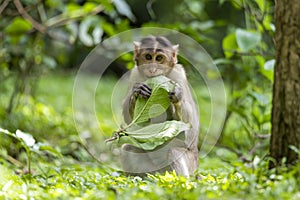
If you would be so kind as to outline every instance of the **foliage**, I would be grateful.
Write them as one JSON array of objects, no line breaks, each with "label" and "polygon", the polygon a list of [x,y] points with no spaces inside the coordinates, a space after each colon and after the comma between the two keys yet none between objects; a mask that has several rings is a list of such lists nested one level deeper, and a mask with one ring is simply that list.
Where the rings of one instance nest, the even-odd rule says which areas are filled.
[{"label": "foliage", "polygon": [[[274,53],[272,38],[274,31],[272,14],[273,1],[269,0],[252,1],[248,0],[221,0],[217,1],[203,0],[176,0],[177,3],[171,5],[167,2],[150,1],[146,3],[142,1],[117,1],[97,0],[78,2],[74,1],[64,2],[48,1],[44,3],[39,1],[5,1],[0,13],[4,17],[0,24],[1,34],[4,39],[0,41],[2,48],[0,55],[1,62],[0,75],[1,80],[0,89],[8,92],[5,98],[5,110],[1,111],[2,115],[19,111],[19,104],[26,104],[27,95],[35,94],[37,82],[41,74],[51,70],[74,67],[79,65],[90,49],[105,38],[116,34],[127,29],[143,26],[157,26],[177,30],[188,35],[202,44],[214,60],[221,72],[228,89],[228,111],[222,136],[219,140],[219,144],[235,149],[242,149],[239,154],[248,154],[254,147],[266,151],[268,139],[264,139],[270,132],[270,112],[271,86],[273,77]],[[126,63],[127,67],[133,67],[132,55],[126,54],[117,60]],[[179,61],[184,64],[188,72],[192,72],[189,62],[179,57]],[[12,126],[9,122],[4,126],[11,130],[21,129],[26,130],[16,124]],[[201,117],[201,129],[205,130],[209,124]],[[189,73],[190,80],[200,81],[193,73]],[[239,144],[235,141],[242,140],[252,141]],[[10,82],[15,87],[9,87],[4,82]],[[113,71],[122,71],[115,65]],[[21,124],[26,122],[20,118]],[[22,7],[27,12],[22,12]],[[62,126],[57,124],[53,126]]]},{"label": "foliage", "polygon": [[[200,166],[194,177],[188,178],[175,176],[172,172],[161,175],[149,175],[145,178],[135,177],[127,177],[115,169],[94,161],[84,147],[78,144],[74,134],[66,131],[75,127],[68,123],[66,127],[60,125],[62,133],[55,135],[53,129],[46,128],[42,129],[44,134],[39,136],[35,129],[33,136],[36,145],[42,143],[59,152],[57,155],[46,149],[33,150],[29,144],[29,151],[23,151],[26,145],[22,140],[13,141],[17,135],[11,132],[12,136],[1,133],[0,162],[0,198],[9,199],[24,199],[28,198],[57,199],[77,198],[84,199],[131,199],[135,198],[146,199],[155,199],[159,198],[170,199],[196,199],[200,198],[207,199],[245,199],[249,198],[266,199],[299,199],[299,164],[287,173],[287,167],[279,168],[276,174],[274,170],[269,171],[267,165],[268,159],[258,156],[246,163],[238,159],[234,153],[218,148],[211,156],[200,160]],[[48,105],[53,104],[53,113],[49,119],[58,117],[63,121],[72,121],[72,116],[62,112],[70,108],[70,99],[68,95],[71,91],[73,78],[66,79],[66,74],[55,74],[45,77],[40,82],[36,101]],[[111,90],[112,78],[106,78],[100,93],[108,95]],[[44,122],[36,121],[23,127],[25,131],[31,128],[39,127],[39,124],[48,125]],[[102,110],[98,115],[112,119],[108,110]],[[31,174],[28,170],[28,165],[24,164],[28,162],[28,153],[31,153]],[[49,91],[61,97],[61,99],[54,98]],[[16,150],[12,152],[2,141],[7,141],[7,146]],[[100,103],[105,106],[107,103],[100,98]],[[106,131],[110,132],[113,130],[112,125],[105,125],[111,127]],[[48,141],[43,141],[46,136]],[[28,138],[33,138],[27,134]],[[205,99],[199,96],[204,101]]]},{"label": "foliage", "polygon": [[[237,152],[240,157],[246,160],[254,158],[254,151],[262,156],[267,155],[268,140],[270,132],[271,97],[270,93],[272,89],[274,56],[274,48],[271,39],[274,33],[272,21],[272,3],[269,1],[231,1],[234,6],[238,9],[244,9],[245,15],[245,27],[241,27],[233,28],[223,40],[222,45],[224,51],[225,59],[216,59],[216,63],[222,66],[227,66],[231,72],[225,73],[230,76],[224,78],[230,81],[230,88],[229,93],[230,99],[228,107],[228,111],[224,130],[222,140],[234,149],[241,147],[248,149],[248,153]],[[235,126],[228,127],[231,120],[236,121]],[[229,137],[232,142],[228,141]]]},{"label": "foliage", "polygon": [[[59,68],[74,67],[80,64],[90,48],[95,46],[101,41],[105,34],[109,36],[125,30],[129,28],[128,19],[122,19],[123,14],[131,20],[135,20],[130,10],[125,1],[117,1],[101,0],[81,2],[72,1],[68,2],[54,1],[49,0],[44,2],[35,0],[31,1],[22,1],[18,0],[12,1],[5,0],[1,6],[0,13],[1,17],[0,28],[0,35],[2,39],[0,41],[1,48],[0,55],[0,79],[3,80],[13,79],[14,86],[6,106],[6,112],[11,113],[17,106],[22,95],[34,94],[37,80],[42,73]],[[70,56],[80,59],[67,59]],[[0,84],[1,90],[4,85]]]},{"label": "foliage", "polygon": [[234,165],[222,162],[218,159],[206,158],[202,163],[202,168],[195,177],[190,178],[178,177],[172,172],[160,175],[149,175],[145,178],[135,177],[126,177],[120,173],[104,171],[101,167],[93,165],[76,164],[60,165],[54,167],[52,163],[40,163],[40,168],[31,175],[24,174],[16,175],[9,165],[0,165],[0,169],[2,173],[0,180],[0,198],[9,199],[26,199],[30,198],[55,199],[67,199],[71,198],[86,199],[154,199],[162,198],[169,199],[248,199],[249,197],[259,199],[295,199],[299,198],[299,180],[295,177],[295,173],[299,173],[299,166],[294,168],[291,172],[279,175],[267,171],[265,161],[261,161],[257,167],[252,169],[239,162],[235,162]]},{"label": "foliage", "polygon": [[0,128],[0,133],[2,133],[12,137],[18,141],[25,150],[28,158],[27,159],[27,165],[29,173],[31,173],[31,159],[32,153],[42,153],[42,151],[47,151],[51,153],[56,156],[61,157],[62,155],[56,150],[50,146],[42,143],[36,143],[36,142],[32,135],[23,132],[19,130],[16,131],[16,133],[12,133],[4,129]]},{"label": "foliage", "polygon": [[[144,127],[135,127],[129,128],[121,133],[117,134],[117,139],[118,145],[125,144],[132,144],[132,145],[140,148],[146,150],[152,150],[170,140],[178,136],[179,136],[181,140],[184,140],[185,138],[180,137],[180,133],[182,132],[190,129],[190,125],[185,123],[181,121],[177,121],[173,120],[175,121],[168,121],[161,123],[157,123],[148,125]],[[111,140],[110,138],[109,141]]]},{"label": "foliage", "polygon": [[[274,53],[272,38],[274,33],[272,0],[215,0],[176,0],[171,5],[168,1],[114,0],[63,1],[51,0],[41,1],[33,0],[3,0],[0,6],[0,81],[0,131],[0,199],[102,199],[255,199],[300,199],[299,186],[300,167],[298,162],[294,167],[284,165],[286,160],[282,159],[282,167],[272,170],[268,169],[268,138],[270,134],[271,90],[273,79]],[[223,131],[216,147],[209,157],[200,159],[200,166],[195,176],[190,178],[178,177],[171,172],[161,175],[149,175],[145,178],[135,177],[126,177],[116,169],[107,166],[103,163],[96,163],[91,156],[90,151],[96,151],[93,146],[89,148],[89,153],[78,137],[72,115],[72,91],[74,74],[70,69],[76,69],[91,49],[105,38],[131,28],[155,26],[177,30],[188,35],[203,45],[219,68],[226,85],[228,97],[228,111]],[[210,124],[210,117],[206,108],[210,108],[209,95],[205,93],[205,83],[201,86],[189,63],[179,56],[179,61],[184,64],[192,85],[196,87],[195,94],[200,103],[201,121],[201,133],[205,131]],[[110,98],[97,98],[97,102],[101,105],[101,110],[96,110],[98,119],[102,122],[96,131],[103,130],[106,136],[117,129],[109,106]],[[116,80],[109,75],[99,87],[99,95],[110,96]],[[121,68],[115,62],[111,67],[118,76],[125,62],[129,69],[133,64],[131,54],[125,54],[117,60],[123,64]],[[101,157],[117,156],[113,153],[102,152]],[[65,75],[58,72],[63,70],[69,70]],[[290,148],[299,153],[299,149]]]},{"label": "foliage", "polygon": [[[227,87],[228,103],[228,110],[222,134],[218,141],[218,145],[230,149],[238,155],[241,159],[251,160],[255,157],[253,151],[263,156],[267,154],[268,140],[270,133],[271,96],[273,76],[274,54],[274,49],[272,39],[274,32],[273,17],[273,10],[274,2],[266,0],[258,1],[239,0],[219,1],[213,1],[205,0],[200,2],[192,0],[185,0],[175,11],[180,19],[185,24],[180,23],[176,24],[172,23],[166,25],[189,35],[201,43],[213,58],[221,73]],[[198,79],[191,75],[191,79]],[[151,21],[150,25],[156,24]],[[184,11],[184,15],[179,14]]]}]

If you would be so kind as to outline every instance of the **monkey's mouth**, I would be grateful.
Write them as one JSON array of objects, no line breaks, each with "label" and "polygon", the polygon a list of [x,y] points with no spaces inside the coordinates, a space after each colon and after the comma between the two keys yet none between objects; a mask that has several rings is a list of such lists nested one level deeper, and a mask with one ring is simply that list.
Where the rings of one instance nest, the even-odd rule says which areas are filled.
[{"label": "monkey's mouth", "polygon": [[164,68],[158,64],[144,64],[146,65],[142,65],[142,67],[144,75],[148,77],[148,78],[153,77],[160,76],[158,75],[163,75],[165,72]]},{"label": "monkey's mouth", "polygon": [[150,70],[146,72],[145,75],[149,78],[155,77],[158,76],[163,75],[163,71],[159,70],[155,70],[151,71]]}]

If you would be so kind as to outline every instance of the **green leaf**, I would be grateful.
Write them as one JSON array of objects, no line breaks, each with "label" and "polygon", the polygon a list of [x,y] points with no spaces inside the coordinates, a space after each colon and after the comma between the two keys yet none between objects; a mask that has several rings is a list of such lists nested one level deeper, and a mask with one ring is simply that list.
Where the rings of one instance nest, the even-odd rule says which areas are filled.
[{"label": "green leaf", "polygon": [[66,11],[68,14],[74,12],[72,13],[77,12],[81,12],[81,6],[75,3],[68,3],[66,7]]},{"label": "green leaf", "polygon": [[118,12],[123,15],[130,19],[132,21],[136,21],[136,19],[132,12],[130,7],[129,6],[126,1],[122,0],[113,0],[112,2],[115,6]]},{"label": "green leaf", "polygon": [[265,61],[264,68],[265,70],[269,70],[273,71],[274,69],[275,63],[275,59],[272,59],[270,60],[266,62]]},{"label": "green leaf", "polygon": [[64,3],[62,1],[58,0],[46,0],[45,3],[46,6],[51,8],[54,9],[52,8],[57,9],[55,8],[62,9],[60,8],[64,7]]},{"label": "green leaf", "polygon": [[62,154],[52,147],[43,143],[37,143],[34,147],[39,151],[46,151],[57,157],[61,158],[63,157]]},{"label": "green leaf", "polygon": [[83,10],[86,14],[87,13],[91,12],[99,5],[93,2],[86,2],[83,6]]},{"label": "green leaf", "polygon": [[260,71],[260,73],[272,82],[273,82],[274,78],[274,70],[275,60],[273,59],[271,60],[270,60],[266,62],[265,63],[263,67],[261,67],[259,71]]},{"label": "green leaf", "polygon": [[295,152],[299,155],[300,155],[300,149],[293,145],[289,145],[289,148]]},{"label": "green leaf", "polygon": [[243,0],[229,0],[234,7],[234,8],[239,9],[239,10],[243,8],[242,6],[243,4]]},{"label": "green leaf", "polygon": [[19,36],[28,32],[28,31],[32,29],[32,26],[30,22],[20,17],[15,17],[11,23],[6,27],[5,32],[10,35],[15,36]]},{"label": "green leaf", "polygon": [[8,135],[13,136],[13,134],[8,131],[8,130],[0,128],[0,132],[5,134]]},{"label": "green leaf", "polygon": [[265,94],[261,94],[253,91],[251,92],[250,93],[250,94],[259,104],[263,106],[267,106],[270,102],[270,101],[267,95]]},{"label": "green leaf", "polygon": [[16,137],[22,140],[26,145],[26,146],[31,147],[35,144],[36,141],[35,140],[32,135],[29,134],[21,131],[19,130],[17,130],[16,133]]},{"label": "green leaf", "polygon": [[12,133],[5,129],[0,128],[0,132],[4,134],[8,135],[14,138],[20,142],[23,148],[24,147],[28,153],[30,151],[30,147],[31,147],[35,144],[35,140],[32,135],[31,135],[27,133],[25,133],[19,130],[16,131],[16,133]]},{"label": "green leaf", "polygon": [[219,5],[223,5],[226,0],[219,0]]},{"label": "green leaf", "polygon": [[159,104],[155,104],[151,106],[148,113],[149,114],[149,118],[154,118],[162,114],[166,111],[166,109],[163,105]]},{"label": "green leaf", "polygon": [[255,59],[257,63],[258,63],[260,67],[263,67],[265,64],[265,58],[263,56],[259,55],[258,55],[254,57],[256,58]]},{"label": "green leaf", "polygon": [[100,22],[98,17],[96,16],[92,16],[85,18],[81,23],[79,29],[79,37],[82,43],[87,46],[91,46],[96,45],[99,43],[100,43],[102,35],[103,35],[103,31],[99,23]]},{"label": "green leaf", "polygon": [[273,71],[261,69],[259,70],[262,75],[272,82],[274,81],[274,75]]},{"label": "green leaf", "polygon": [[150,118],[154,118],[164,113],[170,105],[170,100],[168,94],[168,92],[173,90],[174,88],[174,83],[171,82],[171,80],[163,76],[160,76],[149,79],[145,82],[148,86],[152,88],[152,93],[148,100],[140,97],[137,99],[134,111],[133,123],[137,123],[138,124],[143,123],[149,121]]},{"label": "green leaf", "polygon": [[237,114],[242,117],[242,118],[247,119],[247,114],[245,112],[246,108],[245,110],[245,107],[237,106],[233,105],[229,105],[231,106],[228,106],[228,110],[233,112]]},{"label": "green leaf", "polygon": [[157,86],[164,89],[169,92],[173,91],[175,87],[175,83],[170,79],[164,76],[155,76],[157,77],[149,78],[146,82],[145,80],[145,84],[146,84],[152,88],[156,87]]},{"label": "green leaf", "polygon": [[238,47],[236,40],[236,35],[233,33],[228,35],[223,39],[222,44],[223,50],[226,58],[229,58],[233,56],[235,54],[232,52],[237,51]]},{"label": "green leaf", "polygon": [[263,13],[265,10],[266,5],[264,4],[266,4],[266,0],[257,0],[255,1],[258,6],[259,7],[261,12]]},{"label": "green leaf", "polygon": [[[144,83],[153,89],[151,95],[148,100],[141,97],[137,99],[134,112],[134,116],[132,122],[128,126],[117,131],[117,135],[115,135],[107,141],[112,141],[118,139],[119,144],[131,144],[134,146],[141,148],[145,150],[151,150],[171,139],[175,137],[180,133],[191,128],[191,125],[180,121],[166,121],[161,123],[149,124],[143,122],[149,122],[149,119],[156,117],[164,113],[170,105],[170,101],[169,97],[168,92],[174,91],[176,83],[171,81],[170,79],[164,76],[159,76],[148,79]],[[139,125],[143,124],[143,126]]]},{"label": "green leaf", "polygon": [[56,60],[52,57],[45,55],[44,54],[42,58],[43,60],[43,64],[45,64],[48,68],[53,69],[57,66],[57,64]]},{"label": "green leaf", "polygon": [[115,28],[112,24],[107,22],[104,20],[102,22],[102,28],[106,34],[108,34],[110,36],[114,35],[115,33],[116,35],[116,31]]},{"label": "green leaf", "polygon": [[246,52],[252,49],[260,43],[261,39],[261,34],[258,32],[250,30],[238,29],[237,28],[235,35],[236,33],[236,40],[239,47],[243,52]]},{"label": "green leaf", "polygon": [[[126,134],[129,136],[124,136],[125,138],[122,137],[122,139],[125,139],[127,144],[129,142],[134,146],[141,148],[145,150],[152,150],[156,148],[156,147],[177,136],[178,134],[191,128],[191,125],[183,122],[181,121],[166,121],[162,123],[153,124],[137,129],[137,127],[133,127],[126,130]],[[127,140],[125,137],[130,137],[134,139],[131,143],[130,141],[132,140]]]},{"label": "green leaf", "polygon": [[[168,92],[166,90],[157,87],[152,90],[152,94],[148,100],[146,100],[140,97],[137,99],[136,104],[134,111],[134,122],[138,124],[141,123],[146,122],[151,118],[157,117],[158,116],[162,114],[166,111],[170,104],[170,101],[168,96]],[[159,106],[160,109],[154,109],[156,108]]]}]

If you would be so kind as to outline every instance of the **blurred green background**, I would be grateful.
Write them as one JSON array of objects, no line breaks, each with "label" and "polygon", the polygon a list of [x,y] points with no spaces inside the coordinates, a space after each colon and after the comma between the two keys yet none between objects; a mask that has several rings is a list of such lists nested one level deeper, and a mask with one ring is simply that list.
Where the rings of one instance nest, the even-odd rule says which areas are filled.
[{"label": "blurred green background", "polygon": [[[273,16],[273,1],[264,0],[254,1],[232,0],[177,0],[172,2],[151,0],[123,0],[57,1],[53,0],[39,1],[35,0],[11,1],[4,0],[1,4],[0,39],[0,81],[0,127],[14,132],[18,129],[31,134],[39,140],[44,140],[58,145],[60,149],[65,149],[65,154],[71,154],[75,152],[69,146],[69,141],[76,140],[77,132],[73,121],[72,110],[72,96],[73,82],[80,65],[93,48],[102,41],[123,31],[143,27],[155,27],[166,28],[178,31],[187,35],[201,44],[211,56],[220,71],[226,87],[227,99],[227,112],[223,130],[217,144],[222,151],[216,151],[223,155],[225,151],[248,161],[254,158],[253,148],[255,153],[264,156],[268,153],[267,148],[270,131],[270,112],[271,90],[273,78],[274,50],[272,39],[274,33]],[[133,66],[132,54],[126,54],[112,63],[105,73],[98,90],[102,98],[97,98],[97,105],[104,105],[97,112],[97,116],[100,122],[99,128],[109,137],[116,127],[110,108],[110,99],[113,88],[119,78],[129,69]],[[181,58],[180,62],[185,64],[189,78],[198,98],[201,118],[201,133],[206,132],[210,122],[210,97],[204,82],[200,82],[187,61]],[[0,145],[13,156],[17,156],[21,150],[11,145],[11,138],[1,134],[1,140]]]},{"label": "blurred green background", "polygon": [[[70,1],[50,0],[0,0],[0,199],[73,199],[80,196],[85,199],[249,199],[249,193],[255,199],[299,199],[299,167],[284,175],[276,174],[274,170],[268,170],[271,102],[272,93],[274,58],[273,34],[275,30],[273,22],[274,2],[270,0],[176,0],[171,1],[145,0],[74,0]],[[199,161],[199,168],[193,178],[187,180],[170,173],[159,176],[149,175],[145,180],[138,177],[125,177],[115,168],[118,152],[99,145],[115,131],[119,128],[114,119],[121,116],[115,116],[111,108],[111,98],[115,86],[122,75],[133,67],[132,53],[122,55],[112,63],[101,78],[95,93],[97,124],[86,124],[86,131],[78,133],[73,117],[72,97],[74,83],[78,69],[89,53],[101,42],[124,31],[143,27],[152,27],[165,28],[178,31],[192,38],[204,47],[221,73],[221,78],[207,70],[207,77],[224,81],[226,92],[227,112],[220,137],[214,139],[217,143],[209,155]],[[211,99],[205,83],[197,74],[187,60],[179,57],[180,63],[184,64],[200,110],[201,125],[199,149],[210,126],[214,126],[215,119],[211,119]],[[93,72],[87,74],[86,85],[97,82],[99,77],[93,76]],[[93,134],[100,134],[99,141],[93,139]],[[277,172],[286,172],[288,168],[282,167]],[[116,40],[114,46],[121,45],[120,41]],[[79,135],[86,140],[81,140]]]}]

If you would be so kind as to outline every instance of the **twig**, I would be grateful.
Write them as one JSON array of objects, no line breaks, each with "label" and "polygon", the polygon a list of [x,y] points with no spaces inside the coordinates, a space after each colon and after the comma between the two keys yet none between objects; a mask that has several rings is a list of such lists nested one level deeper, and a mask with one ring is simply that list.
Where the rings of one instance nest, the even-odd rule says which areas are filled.
[{"label": "twig", "polygon": [[[67,17],[66,18],[65,14],[61,14],[52,18],[48,19],[46,23],[48,27],[52,27],[64,25],[68,23],[69,21],[79,19],[87,15],[87,13],[79,12],[76,15]],[[95,15],[103,11],[104,9],[105,8],[101,5],[99,5],[88,14]]]},{"label": "twig", "polygon": [[[42,0],[36,0],[36,2],[26,6],[26,8],[24,5],[24,9],[27,13],[33,10],[35,11],[37,6],[39,5],[37,4],[40,4]],[[5,10],[5,15],[15,17],[15,16],[19,16],[20,14],[17,10],[9,7]],[[13,3],[13,1],[11,0],[10,1]],[[22,3],[22,0],[21,1]]]},{"label": "twig", "polygon": [[16,7],[19,13],[26,19],[31,22],[32,26],[37,30],[42,33],[45,33],[47,28],[48,27],[46,27],[38,22],[30,16],[24,8],[21,2],[19,1],[21,0],[14,0],[14,4]]},{"label": "twig", "polygon": [[24,164],[18,160],[14,158],[9,155],[8,155],[4,158],[7,160],[11,163],[17,166],[18,167],[24,167]]},{"label": "twig", "polygon": [[262,134],[254,133],[254,137],[260,139],[266,139],[270,138],[271,135],[269,134]]},{"label": "twig", "polygon": [[260,142],[258,142],[253,146],[255,147],[251,147],[253,148],[249,151],[247,155],[251,156],[252,155],[254,154],[256,150],[260,147]]},{"label": "twig", "polygon": [[[106,143],[111,142],[118,139],[122,136],[126,135],[128,134],[124,133],[125,129],[121,129],[116,132],[114,134],[111,138],[105,140]],[[121,134],[122,133],[124,134]]]},{"label": "twig", "polygon": [[1,4],[0,9],[0,15],[1,15],[3,11],[7,6],[9,4],[10,0],[6,0]]},{"label": "twig", "polygon": [[152,6],[153,4],[156,0],[149,0],[146,5],[148,13],[153,21],[154,20],[156,19],[155,11],[154,13]]},{"label": "twig", "polygon": [[37,5],[37,8],[41,21],[44,22],[47,20],[47,15],[43,4],[39,5]]}]

